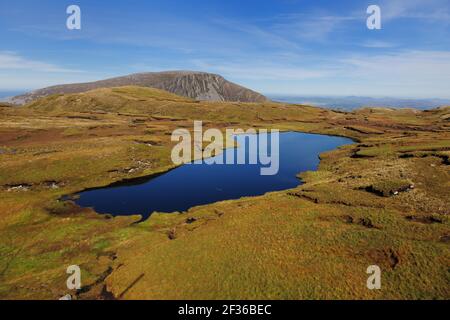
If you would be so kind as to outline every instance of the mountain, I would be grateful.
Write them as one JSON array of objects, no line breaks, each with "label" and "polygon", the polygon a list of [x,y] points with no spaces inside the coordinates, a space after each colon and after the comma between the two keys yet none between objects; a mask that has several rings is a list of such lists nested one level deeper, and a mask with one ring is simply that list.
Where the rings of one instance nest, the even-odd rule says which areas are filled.
[{"label": "mountain", "polygon": [[157,113],[159,109],[164,114],[164,110],[169,107],[175,110],[179,108],[184,109],[188,113],[192,112],[192,107],[198,105],[203,105],[200,102],[159,89],[137,86],[124,86],[122,87],[104,88],[96,89],[80,93],[50,95],[33,101],[22,107],[26,109],[32,109],[37,112],[43,112],[47,114],[55,113],[80,112],[109,112],[129,114],[148,113]]},{"label": "mountain", "polygon": [[3,102],[8,100],[15,96],[22,94],[26,91],[6,91],[0,90],[0,102]]},{"label": "mountain", "polygon": [[424,99],[385,97],[374,97],[352,96],[308,96],[270,95],[269,98],[273,100],[286,103],[303,104],[338,110],[350,111],[361,108],[368,107],[378,107],[401,108],[410,108],[422,110],[426,110],[450,104],[450,99]]},{"label": "mountain", "polygon": [[53,86],[41,89],[25,94],[13,97],[10,101],[15,104],[24,104],[39,98],[55,94],[80,93],[96,89],[126,86],[134,86],[149,87],[164,90],[182,96],[197,100],[214,101],[255,102],[263,102],[268,100],[266,97],[256,92],[236,84],[228,81],[219,75],[202,72],[188,71],[168,71],[166,72],[154,72],[133,74],[94,82],[62,85]]}]

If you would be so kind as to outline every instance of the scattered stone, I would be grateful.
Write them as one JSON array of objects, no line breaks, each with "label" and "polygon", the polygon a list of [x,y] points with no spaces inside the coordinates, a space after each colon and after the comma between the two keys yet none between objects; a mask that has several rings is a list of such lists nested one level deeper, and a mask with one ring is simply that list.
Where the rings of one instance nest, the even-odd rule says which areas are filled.
[{"label": "scattered stone", "polygon": [[346,216],[343,216],[345,222],[351,224],[355,221],[354,220],[353,217],[349,215],[344,215]]},{"label": "scattered stone", "polygon": [[369,228],[377,228],[372,222],[369,218],[361,218],[356,221],[355,220],[352,216],[348,215],[344,215],[343,218],[345,222],[351,224],[356,223],[359,225]]},{"label": "scattered stone", "polygon": [[61,202],[68,201],[75,201],[79,199],[81,197],[77,194],[71,194],[69,195],[65,195],[58,199],[58,201],[63,201]]},{"label": "scattered stone", "polygon": [[186,219],[186,223],[189,224],[191,224],[197,221],[197,219],[193,217],[190,217]]},{"label": "scattered stone", "polygon": [[149,140],[135,140],[135,143],[140,144],[146,145],[146,146],[150,147],[157,146],[161,146],[161,143],[159,141]]},{"label": "scattered stone", "polygon": [[367,254],[369,258],[373,263],[378,265],[382,267],[383,266],[393,269],[397,268],[396,267],[400,262],[400,257],[398,253],[391,248],[388,248],[384,249],[378,249],[370,250]]},{"label": "scattered stone", "polygon": [[361,218],[360,220],[359,218],[358,224],[368,228],[375,228],[374,224],[372,222],[369,218]]},{"label": "scattered stone", "polygon": [[65,295],[58,299],[61,300],[72,300],[72,296],[69,294],[67,294]]},{"label": "scattered stone", "polygon": [[175,229],[171,229],[168,233],[168,237],[171,241],[172,240],[176,239],[176,231]]},{"label": "scattered stone", "polygon": [[398,255],[394,250],[390,249],[389,249],[388,253],[389,257],[390,265],[394,270],[396,266],[397,266],[400,260]]},{"label": "scattered stone", "polygon": [[24,192],[29,191],[32,186],[33,185],[27,184],[21,184],[17,185],[7,185],[6,187],[8,192],[22,191]]},{"label": "scattered stone", "polygon": [[418,216],[408,215],[410,216],[406,216],[406,219],[413,222],[417,222],[427,224],[438,223],[442,223],[442,220],[436,217],[432,216]]},{"label": "scattered stone", "polygon": [[398,195],[402,192],[406,192],[414,189],[414,185],[409,182],[403,180],[397,181],[381,181],[377,183],[361,188],[368,192],[373,193],[379,196],[385,197],[389,197]]},{"label": "scattered stone", "polygon": [[220,217],[224,215],[224,213],[216,209],[214,210],[217,216]]},{"label": "scattered stone", "polygon": [[45,181],[42,183],[44,187],[52,189],[59,189],[61,184],[62,183],[60,183],[56,181]]}]

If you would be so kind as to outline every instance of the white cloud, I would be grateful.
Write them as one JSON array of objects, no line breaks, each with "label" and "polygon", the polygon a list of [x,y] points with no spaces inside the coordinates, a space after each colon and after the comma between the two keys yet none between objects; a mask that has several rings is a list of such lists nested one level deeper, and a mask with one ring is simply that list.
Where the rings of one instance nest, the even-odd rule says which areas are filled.
[{"label": "white cloud", "polygon": [[348,95],[387,96],[397,97],[450,98],[450,51],[408,51],[404,50],[388,54],[370,55],[361,55],[349,54],[342,56],[329,58],[314,62],[298,60],[287,63],[273,59],[269,62],[262,60],[242,60],[233,62],[214,60],[197,60],[191,61],[194,68],[221,74],[233,81],[240,83],[258,91],[269,93],[294,94]]},{"label": "white cloud", "polygon": [[396,44],[390,42],[370,40],[363,43],[362,46],[368,48],[384,48],[382,49],[389,48],[393,48],[397,46]]},{"label": "white cloud", "polygon": [[17,70],[2,70],[0,73],[0,91],[27,91],[60,84],[65,84],[92,81],[103,79],[109,77],[110,75],[95,73],[77,73],[71,72],[67,73],[61,72],[37,72],[15,69]]},{"label": "white cloud", "polygon": [[340,92],[339,88],[345,85],[347,94],[353,94],[357,93],[365,95],[390,96],[413,97],[442,98],[450,98],[450,51],[410,51],[400,51],[395,53],[370,56],[359,55],[355,55],[340,59],[335,64],[340,67],[340,73],[338,77],[338,81],[332,89]]},{"label": "white cloud", "polygon": [[355,56],[340,60],[342,63],[349,66],[349,71],[356,76],[360,76],[372,79],[376,79],[388,82],[394,81],[398,83],[420,83],[432,85],[438,84],[439,82],[446,81],[446,84],[450,83],[450,52],[446,51],[402,51],[396,53],[370,56]]},{"label": "white cloud", "polygon": [[299,13],[293,13],[291,14],[278,16],[276,22],[272,27],[273,31],[279,34],[287,34],[294,38],[306,40],[319,41],[325,41],[332,33],[341,28],[344,24],[358,20],[364,21],[365,17],[363,14],[357,15],[340,16],[319,12],[314,12],[309,14]]},{"label": "white cloud", "polygon": [[296,50],[301,48],[298,43],[288,40],[286,37],[264,29],[255,25],[242,23],[235,21],[223,19],[216,19],[211,22],[213,22],[220,27],[227,29],[241,32],[246,34],[250,36],[249,40],[257,42],[259,41],[262,43],[271,45],[272,47],[281,48],[287,48]]},{"label": "white cloud", "polygon": [[25,58],[13,52],[8,51],[0,52],[0,69],[7,70],[23,70],[45,72],[62,72],[66,73],[71,72],[81,72],[83,71],[64,68],[58,66],[53,64]]},{"label": "white cloud", "polygon": [[88,72],[61,67],[54,64],[26,58],[14,52],[8,51],[0,51],[0,91],[15,90],[27,90],[40,88],[53,85],[97,80],[106,76],[93,72]]},{"label": "white cloud", "polygon": [[432,21],[450,22],[450,15],[448,5],[448,0],[386,0],[381,4],[382,12],[382,18],[388,20],[401,18],[422,19]]},{"label": "white cloud", "polygon": [[239,79],[252,80],[272,80],[295,81],[303,80],[324,78],[332,76],[335,71],[331,68],[324,68],[320,69],[308,68],[293,65],[289,66],[281,64],[261,62],[250,62],[228,63],[212,62],[197,60],[191,61],[196,68],[206,71],[218,73],[222,75]]}]

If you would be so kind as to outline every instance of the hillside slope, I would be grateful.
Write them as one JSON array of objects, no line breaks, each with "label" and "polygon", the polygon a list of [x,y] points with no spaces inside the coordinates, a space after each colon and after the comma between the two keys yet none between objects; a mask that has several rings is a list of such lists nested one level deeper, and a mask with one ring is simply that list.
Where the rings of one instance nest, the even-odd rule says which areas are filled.
[{"label": "hillside slope", "polygon": [[95,89],[116,87],[123,86],[135,86],[148,87],[160,89],[182,96],[198,100],[213,101],[265,102],[267,98],[256,92],[236,84],[228,81],[219,75],[201,72],[187,71],[169,71],[167,72],[162,72],[140,73],[88,83],[84,83],[60,85],[45,88],[12,98],[10,101],[16,104],[24,104],[39,98],[55,94],[80,93]]},{"label": "hillside slope", "polygon": [[[121,87],[95,90],[81,94],[55,95],[42,99],[22,108],[0,108],[0,299],[57,299],[69,293],[75,299],[421,299],[449,299],[448,272],[450,229],[450,147],[449,106],[429,111],[378,109],[366,109],[355,112],[339,112],[306,106],[265,103],[198,102],[155,89],[136,87]],[[160,174],[173,168],[171,132],[184,127],[194,134],[193,121],[202,119],[205,128],[253,128],[286,130],[345,136],[355,139],[355,143],[323,154],[318,170],[303,173],[300,177],[304,183],[296,188],[268,193],[264,195],[214,203],[171,214],[155,213],[146,222],[136,223],[140,217],[99,215],[92,209],[79,207],[71,201],[61,201],[61,197],[120,181]],[[70,265],[79,265],[82,271],[82,290],[68,291],[66,268]],[[369,265],[378,265],[382,271],[382,290],[369,290],[366,285]],[[187,187],[196,180],[184,181]],[[177,193],[166,194],[176,199]]]}]

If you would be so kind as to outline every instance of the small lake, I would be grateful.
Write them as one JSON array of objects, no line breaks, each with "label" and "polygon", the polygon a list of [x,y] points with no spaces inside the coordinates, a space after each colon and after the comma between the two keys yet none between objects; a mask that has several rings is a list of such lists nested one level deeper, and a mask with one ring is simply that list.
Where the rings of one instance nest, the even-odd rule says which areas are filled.
[{"label": "small lake", "polygon": [[[276,175],[268,176],[260,175],[261,164],[210,164],[185,164],[163,174],[112,185],[104,188],[93,189],[80,193],[76,203],[83,207],[91,207],[100,213],[108,213],[114,215],[122,215],[141,214],[145,221],[154,211],[163,212],[185,211],[192,207],[230,199],[236,199],[246,196],[256,196],[272,191],[277,191],[293,188],[301,184],[296,174],[307,171],[316,170],[318,166],[320,153],[338,148],[340,146],[353,143],[351,139],[340,137],[294,132],[285,132],[279,134],[279,170]],[[224,153],[215,157],[224,157],[229,152],[234,152],[236,157],[236,150],[224,150]],[[240,139],[245,139],[245,135],[235,137],[241,146]],[[248,160],[249,154],[249,147],[245,151]]]}]

